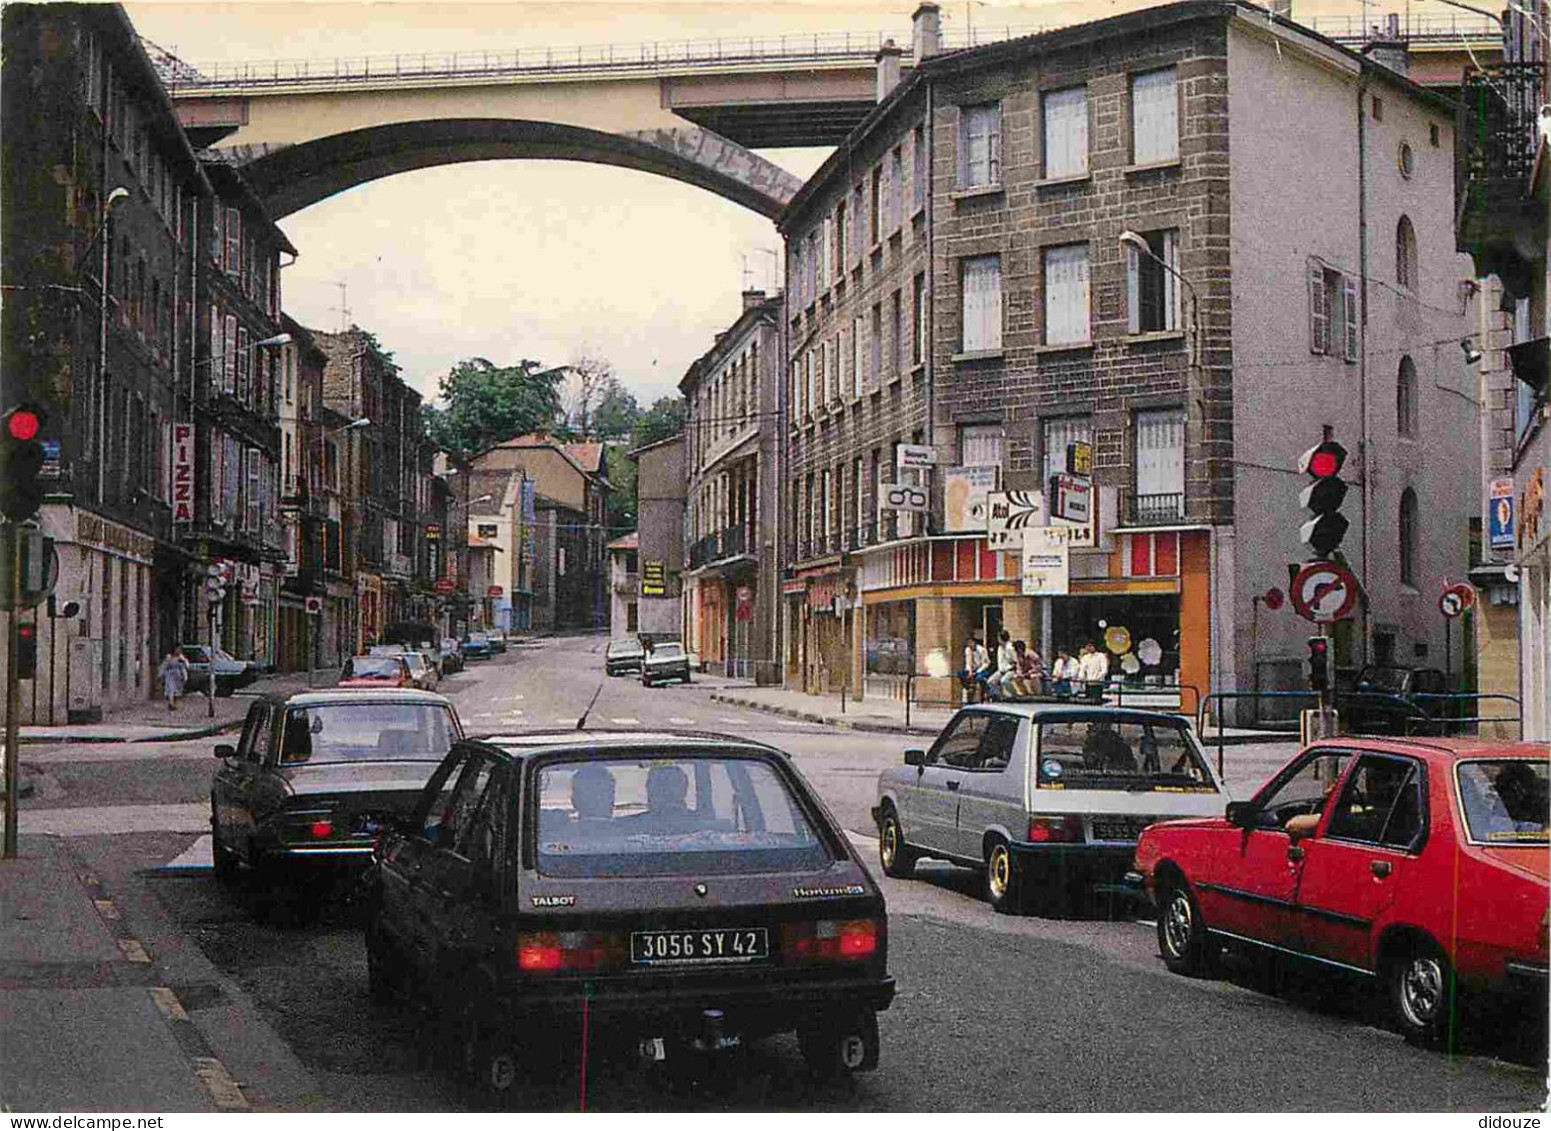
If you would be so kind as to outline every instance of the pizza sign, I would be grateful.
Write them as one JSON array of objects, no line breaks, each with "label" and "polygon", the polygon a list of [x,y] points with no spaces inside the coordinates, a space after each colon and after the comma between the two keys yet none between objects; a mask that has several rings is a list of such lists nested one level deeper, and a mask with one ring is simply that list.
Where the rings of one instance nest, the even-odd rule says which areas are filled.
[{"label": "pizza sign", "polygon": [[194,454],[195,434],[193,424],[175,423],[172,427],[172,461],[171,500],[174,523],[192,523],[195,512],[194,489]]}]

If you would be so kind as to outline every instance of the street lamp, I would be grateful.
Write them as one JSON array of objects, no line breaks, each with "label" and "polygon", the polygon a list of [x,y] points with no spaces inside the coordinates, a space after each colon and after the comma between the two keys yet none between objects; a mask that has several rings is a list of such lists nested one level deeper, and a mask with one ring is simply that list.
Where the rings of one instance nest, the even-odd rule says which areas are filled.
[{"label": "street lamp", "polygon": [[1197,293],[1192,283],[1172,265],[1154,252],[1145,237],[1134,231],[1127,229],[1120,234],[1118,241],[1122,249],[1150,259],[1184,285],[1190,296],[1190,311],[1192,346],[1192,366],[1198,366],[1200,361],[1199,305]]}]

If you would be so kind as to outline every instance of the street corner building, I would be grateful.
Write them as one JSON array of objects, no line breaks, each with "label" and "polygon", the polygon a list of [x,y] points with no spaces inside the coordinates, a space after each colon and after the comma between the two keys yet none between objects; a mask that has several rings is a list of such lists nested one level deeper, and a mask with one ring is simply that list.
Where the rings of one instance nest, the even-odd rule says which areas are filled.
[{"label": "street corner building", "polygon": [[[1377,43],[1360,52],[1249,4],[1206,2],[1167,5],[967,50],[941,51],[936,5],[920,5],[909,52],[887,45],[877,53],[877,105],[782,212],[789,283],[784,322],[784,677],[814,691],[954,701],[963,647],[972,632],[992,646],[1003,629],[1044,653],[1093,642],[1129,680],[1190,711],[1210,689],[1298,689],[1308,623],[1263,601],[1303,559],[1300,454],[1331,437],[1353,452],[1344,556],[1363,586],[1359,615],[1335,631],[1340,663],[1442,663],[1447,641],[1435,599],[1447,578],[1462,578],[1476,497],[1476,380],[1458,344],[1471,327],[1460,284],[1473,270],[1455,246],[1455,103],[1409,77],[1405,45]],[[1019,545],[988,541],[988,495],[1021,497],[1036,529]],[[1032,538],[1056,568],[1031,572],[1024,561]]]}]

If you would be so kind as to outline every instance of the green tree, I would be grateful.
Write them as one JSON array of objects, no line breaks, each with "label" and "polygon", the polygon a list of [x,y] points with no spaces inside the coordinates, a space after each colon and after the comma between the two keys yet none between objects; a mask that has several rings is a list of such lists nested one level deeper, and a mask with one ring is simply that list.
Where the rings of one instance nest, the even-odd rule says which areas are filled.
[{"label": "green tree", "polygon": [[525,358],[512,366],[499,366],[486,359],[477,357],[458,362],[440,382],[439,392],[444,408],[431,407],[427,413],[427,433],[441,450],[458,454],[475,454],[509,438],[530,432],[550,430],[558,421],[561,413],[561,388],[565,367],[544,369],[540,362]]},{"label": "green tree", "polygon": [[642,447],[681,433],[684,429],[685,407],[682,397],[664,397],[656,401],[638,419],[632,432],[631,448]]},{"label": "green tree", "polygon": [[631,436],[642,411],[635,397],[621,385],[616,378],[610,376],[604,385],[592,413],[591,426],[592,434],[598,438],[606,440],[627,438]]},{"label": "green tree", "polygon": [[627,452],[671,437],[683,432],[684,404],[680,397],[663,397],[643,413],[638,412],[628,443],[608,446],[605,453],[607,475],[615,491],[610,497],[608,520],[612,537],[636,527],[639,516],[639,499],[636,461],[627,457]]}]

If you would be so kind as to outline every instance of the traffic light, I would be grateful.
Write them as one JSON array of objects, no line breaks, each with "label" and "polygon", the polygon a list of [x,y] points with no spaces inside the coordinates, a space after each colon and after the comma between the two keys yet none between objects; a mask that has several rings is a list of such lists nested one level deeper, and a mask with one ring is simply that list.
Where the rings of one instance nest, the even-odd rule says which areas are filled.
[{"label": "traffic light", "polygon": [[1308,637],[1309,663],[1308,683],[1311,689],[1320,692],[1328,691],[1330,686],[1329,639],[1323,636]]},{"label": "traffic light", "polygon": [[206,589],[207,600],[213,605],[221,604],[226,595],[226,587],[230,579],[230,567],[224,563],[217,563],[209,566]]},{"label": "traffic light", "polygon": [[1333,440],[1327,440],[1305,452],[1300,462],[1300,471],[1312,477],[1312,481],[1302,491],[1299,502],[1314,516],[1300,526],[1300,537],[1315,558],[1328,559],[1340,544],[1349,526],[1349,521],[1339,512],[1349,486],[1338,476],[1348,455],[1344,446]]},{"label": "traffic light", "polygon": [[17,625],[17,650],[16,655],[17,679],[27,680],[36,678],[37,656],[37,647],[36,624],[29,622]]},{"label": "traffic light", "polygon": [[40,410],[29,404],[14,408],[5,414],[0,432],[0,512],[14,521],[22,521],[34,515],[42,504],[44,489],[41,478],[45,457],[43,445],[38,439],[44,419]]}]

